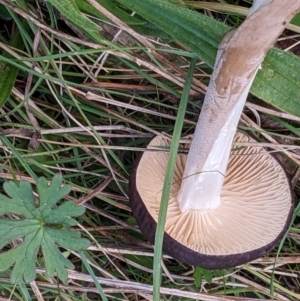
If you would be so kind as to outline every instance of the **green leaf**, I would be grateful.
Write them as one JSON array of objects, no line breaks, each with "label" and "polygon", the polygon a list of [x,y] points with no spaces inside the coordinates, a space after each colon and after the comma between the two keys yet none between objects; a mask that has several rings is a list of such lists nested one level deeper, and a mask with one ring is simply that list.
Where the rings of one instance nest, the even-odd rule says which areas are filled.
[{"label": "green leaf", "polygon": [[78,251],[86,249],[89,245],[89,241],[81,238],[80,232],[70,230],[70,226],[75,225],[76,221],[72,218],[79,216],[84,213],[85,209],[81,206],[76,206],[76,202],[70,201],[64,202],[57,206],[57,203],[70,192],[70,186],[66,185],[62,186],[63,179],[61,175],[55,175],[49,185],[45,178],[39,178],[37,185],[37,189],[39,198],[35,200],[30,182],[20,181],[19,185],[12,181],[6,182],[3,186],[4,190],[7,195],[0,194],[0,214],[13,214],[18,216],[17,220],[5,218],[0,219],[0,247],[1,249],[13,241],[22,238],[23,240],[18,246],[0,254],[0,271],[4,271],[13,266],[11,277],[12,282],[19,282],[23,280],[29,282],[35,279],[35,263],[39,252],[41,249],[45,263],[46,272],[49,277],[53,277],[57,272],[57,275],[64,283],[67,279],[67,273],[66,268],[74,268],[73,264],[63,256],[58,247]]},{"label": "green leaf", "polygon": [[137,25],[131,25],[132,28],[139,33],[145,35],[152,36],[158,38],[170,40],[172,38],[168,34],[160,29],[155,25],[152,23],[147,21],[142,25],[141,26]]},{"label": "green leaf", "polygon": [[211,271],[206,269],[202,269],[204,270],[202,272],[205,279],[208,283],[212,283],[211,282],[213,278],[213,275]]},{"label": "green leaf", "polygon": [[[19,71],[19,68],[9,63],[9,61],[5,61],[0,59],[0,108],[4,105],[8,99],[12,89],[14,87],[15,81]],[[16,30],[14,30],[12,37],[8,43],[9,46],[22,50],[25,47],[21,33],[21,32],[25,32],[29,29],[29,25],[27,20],[22,20],[20,23],[16,22]],[[9,9],[1,4],[0,9],[0,15],[5,19],[11,19],[15,14]],[[4,51],[3,52],[3,57],[9,59],[15,59],[12,55]],[[19,5],[23,10],[27,11],[27,7],[25,2],[20,1]]]},{"label": "green leaf", "polygon": [[45,217],[51,212],[51,209],[57,202],[59,200],[66,196],[70,191],[71,190],[70,186],[67,185],[60,188],[62,181],[62,177],[61,175],[57,175],[55,176],[54,176],[50,185],[48,187],[47,182],[45,178],[40,178],[37,184],[37,189],[39,194],[40,202],[40,209]]},{"label": "green leaf", "polygon": [[[170,36],[153,24],[144,19],[138,18],[132,16],[127,12],[122,9],[118,4],[116,0],[97,0],[101,5],[115,16],[124,22],[138,32],[145,35],[149,35],[157,37],[170,39]],[[97,10],[89,3],[85,0],[75,0],[79,10],[101,19],[108,22],[111,22],[111,20]]]},{"label": "green leaf", "polygon": [[[67,273],[66,268],[73,269],[74,269],[74,265],[67,259],[64,257],[55,244],[55,241],[49,232],[51,231],[46,231],[44,237],[43,242],[41,245],[44,257],[46,270],[48,275],[53,278],[55,271],[57,272],[57,276],[65,282],[67,279]],[[65,239],[69,239],[66,236]]]},{"label": "green leaf", "polygon": [[[141,20],[140,20],[132,16],[128,13],[116,6],[116,1],[114,0],[98,0],[99,4],[100,4],[109,11],[124,22],[130,25],[141,25],[146,22]],[[76,4],[80,10],[95,16],[101,19],[106,21],[110,21],[109,19],[98,11],[89,3],[85,0],[75,0]]]},{"label": "green leaf", "polygon": [[[134,11],[163,30],[173,38],[188,47],[192,52],[196,54],[209,65],[213,67],[216,55],[218,45],[223,35],[230,27],[209,17],[183,7],[175,5],[167,1],[155,0],[129,0],[117,0],[118,2]],[[251,93],[282,110],[295,115],[300,116],[300,103],[299,99],[300,87],[300,73],[298,72],[300,64],[300,58],[292,54],[276,49],[272,49],[267,55],[263,64],[263,69],[258,72],[253,85],[251,89]]]},{"label": "green leaf", "polygon": [[83,15],[78,8],[76,4],[75,0],[65,0],[63,1],[59,0],[47,0],[50,4],[56,7],[60,13],[61,13],[66,17],[73,23],[90,35],[92,37],[96,38],[96,40],[99,40],[99,37],[100,27]]},{"label": "green leaf", "polygon": [[223,269],[217,269],[219,270],[214,270],[214,275],[217,277],[224,277],[225,274],[225,270]]},{"label": "green leaf", "polygon": [[195,281],[196,287],[200,288],[202,284],[203,274],[203,269],[199,267],[195,267],[193,275]]},{"label": "green leaf", "polygon": [[262,69],[257,74],[256,78],[250,91],[256,96],[264,100],[273,106],[290,113],[294,115],[300,116],[300,75],[299,71],[300,65],[300,59],[293,54],[285,51],[273,48],[269,51],[262,65]]},{"label": "green leaf", "polygon": [[69,217],[66,220],[66,217],[70,211],[73,212],[73,217],[82,215],[84,213],[85,209],[84,207],[76,206],[76,205],[73,201],[69,201],[64,203],[57,208],[53,210],[46,216],[45,217],[44,221],[47,223],[64,223],[69,225],[70,226],[75,226],[77,222],[73,219]]},{"label": "green leaf", "polygon": [[[15,82],[19,69],[16,67],[12,65],[7,62],[3,61],[0,60],[0,92],[1,90],[0,97],[0,107],[2,107],[6,102],[10,94],[12,89],[14,86]],[[15,48],[22,49],[23,49],[24,45],[23,42],[22,37],[18,29],[16,29],[11,40],[9,41],[8,45],[9,45]],[[3,52],[3,56],[7,58],[13,58],[9,53],[5,52]],[[27,28],[27,25],[25,25],[25,28]]]},{"label": "green leaf", "polygon": [[12,19],[11,15],[8,11],[6,7],[2,4],[0,4],[0,19],[6,20],[10,20]]},{"label": "green leaf", "polygon": [[198,13],[189,9],[172,4],[165,1],[157,0],[143,0],[145,1],[133,0],[129,1],[125,0],[116,0],[125,6],[131,9],[170,35],[170,36],[179,41],[188,47],[202,59],[211,66],[213,67],[219,42],[226,31],[228,31],[228,26],[204,15]]},{"label": "green leaf", "polygon": [[298,15],[297,13],[291,21],[292,24],[300,26],[300,13],[298,13]]},{"label": "green leaf", "polygon": [[3,188],[6,193],[9,197],[9,198],[5,196],[0,194],[0,211],[3,215],[3,213],[14,213],[22,216],[26,218],[39,218],[40,216],[34,203],[31,185],[29,182],[21,181],[18,187],[12,180],[3,184]]}]

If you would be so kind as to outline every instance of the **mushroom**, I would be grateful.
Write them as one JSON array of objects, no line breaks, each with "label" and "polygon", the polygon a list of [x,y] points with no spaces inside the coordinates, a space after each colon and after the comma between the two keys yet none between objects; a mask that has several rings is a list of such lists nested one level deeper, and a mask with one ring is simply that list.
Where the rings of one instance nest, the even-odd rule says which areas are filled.
[{"label": "mushroom", "polygon": [[[236,133],[237,125],[251,85],[266,54],[283,30],[286,24],[300,8],[300,0],[256,0],[253,5],[246,19],[239,28],[228,32],[223,38],[220,44],[214,69],[188,154],[178,154],[169,201],[165,230],[163,250],[179,261],[208,268],[225,268],[242,264],[262,256],[276,245],[288,229],[293,213],[294,199],[289,178],[278,160],[265,149],[255,145],[257,141],[244,134]],[[155,233],[168,157],[167,152],[155,151],[146,151],[137,160],[131,173],[129,197],[132,209],[141,230],[150,242],[154,242]],[[149,143],[148,148],[160,146],[166,147],[170,146],[170,139],[158,135]],[[245,147],[234,147],[238,144],[244,143]]]}]

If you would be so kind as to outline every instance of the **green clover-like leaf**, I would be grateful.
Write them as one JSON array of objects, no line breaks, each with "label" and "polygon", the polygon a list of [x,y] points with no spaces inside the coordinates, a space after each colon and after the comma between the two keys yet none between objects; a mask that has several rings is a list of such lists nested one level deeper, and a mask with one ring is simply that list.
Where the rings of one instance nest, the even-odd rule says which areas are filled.
[{"label": "green clover-like leaf", "polygon": [[0,214],[14,214],[19,219],[12,219],[4,218],[0,219],[0,250],[16,239],[22,239],[22,241],[18,246],[0,254],[0,271],[4,271],[13,266],[11,277],[12,282],[18,282],[23,280],[28,283],[36,278],[35,265],[38,253],[42,252],[47,275],[52,278],[56,274],[64,283],[67,279],[67,273],[66,268],[74,269],[73,264],[63,256],[59,249],[61,247],[77,251],[85,249],[89,246],[89,240],[81,238],[80,232],[70,230],[70,226],[76,225],[76,221],[72,218],[84,214],[85,208],[81,206],[76,206],[76,203],[72,201],[67,201],[57,206],[57,203],[69,193],[71,189],[69,185],[62,186],[62,176],[56,174],[49,185],[45,178],[40,178],[37,183],[38,199],[34,198],[32,188],[30,183],[26,181],[20,181],[19,185],[12,181],[6,182],[3,186],[4,190],[7,195],[0,194]]}]

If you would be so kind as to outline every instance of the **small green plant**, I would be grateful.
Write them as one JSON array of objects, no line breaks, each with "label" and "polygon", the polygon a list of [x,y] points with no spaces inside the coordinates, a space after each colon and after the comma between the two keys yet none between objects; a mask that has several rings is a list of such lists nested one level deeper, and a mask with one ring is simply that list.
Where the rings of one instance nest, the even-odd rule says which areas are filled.
[{"label": "small green plant", "polygon": [[213,271],[199,267],[195,267],[193,275],[195,282],[196,287],[200,288],[202,284],[203,279],[204,279],[208,282],[206,283],[211,283],[214,276],[215,277],[224,277],[225,273],[225,271],[224,269],[216,270]]},{"label": "small green plant", "polygon": [[12,181],[4,183],[3,187],[7,196],[0,194],[0,214],[8,214],[0,218],[0,249],[1,249],[17,239],[23,239],[18,241],[18,245],[0,254],[0,271],[4,271],[13,266],[11,277],[11,282],[18,282],[23,280],[29,282],[35,279],[36,275],[35,269],[37,257],[40,251],[42,251],[46,272],[49,277],[53,277],[56,271],[58,277],[64,282],[67,280],[67,273],[66,268],[74,269],[74,265],[67,259],[63,255],[59,250],[58,246],[76,251],[86,249],[89,245],[89,240],[81,238],[80,232],[70,230],[70,226],[74,226],[77,222],[71,217],[78,217],[84,213],[85,208],[81,206],[76,206],[75,201],[68,201],[56,206],[56,204],[70,192],[71,188],[69,185],[62,186],[62,176],[55,174],[49,186],[45,178],[38,178],[37,187],[38,198],[34,197],[31,184],[26,181],[20,181],[19,185]]}]

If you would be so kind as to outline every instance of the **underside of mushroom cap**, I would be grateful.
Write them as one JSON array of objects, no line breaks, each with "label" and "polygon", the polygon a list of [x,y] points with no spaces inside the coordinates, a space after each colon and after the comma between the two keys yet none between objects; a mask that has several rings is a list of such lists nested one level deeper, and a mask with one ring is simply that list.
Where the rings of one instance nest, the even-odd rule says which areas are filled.
[{"label": "underside of mushroom cap", "polygon": [[[235,137],[235,142],[248,144],[245,146],[234,146],[232,151],[221,194],[221,203],[217,208],[208,210],[192,210],[181,212],[177,200],[177,194],[180,187],[186,160],[187,154],[178,154],[167,214],[163,250],[174,258],[185,263],[212,269],[225,268],[242,264],[260,257],[277,245],[288,228],[292,217],[294,201],[289,179],[278,160],[265,149],[255,145],[255,140],[238,132]],[[131,207],[141,230],[150,242],[154,244],[154,239],[167,163],[169,153],[161,151],[145,151],[135,163],[130,180],[130,190],[129,194]],[[158,135],[150,142],[148,149],[158,146],[167,148],[170,144],[170,139]],[[188,148],[188,144],[183,146]]]}]

